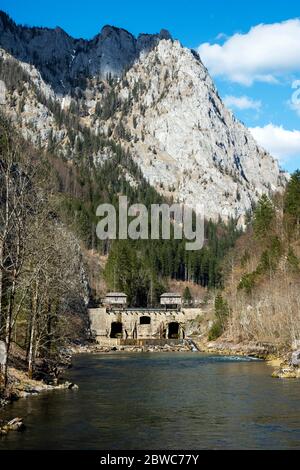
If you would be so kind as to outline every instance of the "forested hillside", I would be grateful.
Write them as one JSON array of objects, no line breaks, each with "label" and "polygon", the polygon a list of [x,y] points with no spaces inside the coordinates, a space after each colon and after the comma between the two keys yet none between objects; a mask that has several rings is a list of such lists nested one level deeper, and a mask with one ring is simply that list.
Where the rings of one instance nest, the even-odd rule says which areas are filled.
[{"label": "forested hillside", "polygon": [[277,195],[271,200],[265,196],[261,198],[246,233],[238,240],[235,247],[226,258],[224,269],[226,273],[225,291],[216,298],[216,314],[217,318],[211,333],[211,340],[225,332],[224,337],[236,342],[245,341],[257,341],[271,344],[279,348],[290,349],[293,344],[297,346],[300,336],[300,179],[300,170],[293,174],[283,195]]}]

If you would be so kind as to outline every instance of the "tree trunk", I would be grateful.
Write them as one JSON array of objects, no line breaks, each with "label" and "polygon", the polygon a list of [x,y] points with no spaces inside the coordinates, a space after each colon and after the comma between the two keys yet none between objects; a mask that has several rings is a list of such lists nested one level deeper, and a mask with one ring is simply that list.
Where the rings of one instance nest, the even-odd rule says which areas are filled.
[{"label": "tree trunk", "polygon": [[35,356],[36,352],[35,347],[36,327],[38,302],[38,287],[36,284],[35,289],[35,291],[32,303],[32,312],[33,312],[31,324],[30,338],[29,343],[28,364],[28,373],[29,379],[33,377],[34,368]]},{"label": "tree trunk", "polygon": [[46,344],[47,354],[49,358],[51,356],[52,342],[52,319],[53,319],[52,315],[52,311],[50,301],[48,301],[47,318],[48,316],[47,325],[47,339]]},{"label": "tree trunk", "polygon": [[3,283],[3,269],[2,265],[3,261],[3,243],[1,239],[0,246],[0,329],[1,329],[3,321],[2,305],[2,301]]},{"label": "tree trunk", "polygon": [[28,375],[31,380],[33,376],[35,354],[34,349],[35,336],[36,328],[36,322],[35,313],[32,322],[30,336],[29,350],[28,359]]},{"label": "tree trunk", "polygon": [[12,329],[13,314],[13,310],[15,295],[16,285],[16,281],[14,280],[12,284],[7,313],[6,322],[5,334],[6,352],[6,361],[4,365],[4,377],[5,387],[7,386],[8,376],[8,360],[10,352],[11,345]]}]

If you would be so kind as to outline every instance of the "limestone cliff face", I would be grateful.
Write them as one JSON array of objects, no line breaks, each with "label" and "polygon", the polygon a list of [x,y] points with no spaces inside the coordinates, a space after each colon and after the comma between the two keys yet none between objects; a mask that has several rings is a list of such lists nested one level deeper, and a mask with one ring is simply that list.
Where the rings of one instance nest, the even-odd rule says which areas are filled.
[{"label": "limestone cliff face", "polygon": [[[0,47],[0,78],[2,86],[1,89],[1,109],[21,133],[25,139],[30,140],[36,147],[48,148],[51,140],[55,139],[55,143],[58,147],[67,137],[67,131],[63,126],[59,126],[56,121],[53,112],[49,107],[50,102],[55,102],[57,98],[52,88],[44,82],[39,71],[34,67],[25,62],[18,61]],[[20,75],[23,70],[25,75],[19,78],[15,81],[14,76]]]},{"label": "limestone cliff face", "polygon": [[[191,204],[203,203],[208,217],[241,217],[263,193],[278,190],[285,180],[276,161],[256,143],[249,131],[243,126],[223,104],[207,71],[195,53],[182,47],[178,41],[161,40],[156,48],[141,58],[128,72],[116,88],[120,98],[124,102],[130,101],[127,114],[116,112],[111,121],[121,119],[131,137],[130,144],[134,157],[141,167],[144,174],[152,184],[177,200]],[[134,98],[131,90],[136,90]]]},{"label": "limestone cliff face", "polygon": [[[5,14],[0,14],[0,62],[5,63],[15,61],[27,74],[22,78],[24,86],[17,89],[9,83],[11,79],[1,64],[0,77],[6,89],[4,112],[10,116],[26,138],[42,147],[49,147],[49,141],[56,152],[72,159],[78,142],[82,142],[85,137],[76,124],[72,130],[72,117],[75,113],[78,121],[96,135],[110,138],[128,149],[151,184],[161,192],[177,201],[193,204],[204,204],[205,216],[216,219],[219,215],[223,218],[238,217],[242,223],[246,211],[250,209],[262,194],[281,190],[286,180],[277,163],[269,154],[259,147],[248,130],[225,107],[206,69],[196,53],[181,46],[179,42],[172,40],[166,30],[157,35],[140,35],[137,39],[126,31],[109,26],[104,27],[99,35],[90,41],[73,39],[60,29],[29,28],[17,26]],[[102,145],[101,149],[93,149],[90,156],[96,164],[109,157],[111,151]],[[68,121],[57,118],[59,108],[69,115]],[[117,77],[113,80],[107,78],[108,74]]]}]

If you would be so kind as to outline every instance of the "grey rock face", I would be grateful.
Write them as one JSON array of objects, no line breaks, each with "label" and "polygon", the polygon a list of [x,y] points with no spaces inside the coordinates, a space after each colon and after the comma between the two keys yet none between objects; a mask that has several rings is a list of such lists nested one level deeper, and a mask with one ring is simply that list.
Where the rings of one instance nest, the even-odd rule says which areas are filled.
[{"label": "grey rock face", "polygon": [[298,367],[300,366],[300,350],[293,352],[292,356],[292,360],[291,361],[293,366]]},{"label": "grey rock face", "polygon": [[107,25],[103,27],[101,32],[91,40],[75,39],[70,36],[60,28],[51,29],[47,28],[31,28],[16,25],[5,13],[0,12],[0,47],[22,61],[35,65],[41,73],[45,81],[51,84],[57,92],[66,93],[70,90],[76,78],[84,76],[98,75],[104,77],[108,74],[118,76],[138,58],[141,52],[150,50],[162,39],[170,39],[170,34],[164,29],[158,34],[151,35],[141,34],[137,39],[126,30]]},{"label": "grey rock face", "polygon": [[[0,14],[0,59],[8,61],[14,58],[30,77],[23,89],[22,96],[15,90],[5,94],[5,112],[21,131],[24,137],[43,148],[47,148],[49,141],[53,141],[56,151],[71,159],[77,142],[84,139],[82,132],[77,130],[74,142],[70,143],[66,126],[58,123],[52,108],[44,100],[40,100],[30,82],[34,83],[41,95],[56,102],[57,106],[67,111],[73,98],[84,112],[80,115],[81,124],[96,134],[112,138],[132,155],[147,180],[161,193],[177,202],[203,206],[207,218],[227,220],[232,217],[244,224],[246,212],[251,210],[262,194],[270,194],[282,190],[286,182],[286,175],[282,173],[276,160],[263,149],[259,147],[250,133],[224,105],[211,79],[198,54],[184,47],[177,41],[173,41],[165,29],[155,35],[141,34],[136,38],[124,29],[107,26],[91,41],[73,39],[60,29],[32,28],[18,26],[4,14]],[[94,152],[90,157],[95,163],[99,164],[111,156],[111,150],[104,148]],[[115,80],[104,80],[108,73],[121,78]],[[131,185],[136,183],[127,175]]]},{"label": "grey rock face", "polygon": [[[180,202],[195,206],[196,204],[203,205],[206,217],[216,219],[220,215],[225,220],[231,217],[238,218],[243,225],[245,212],[250,210],[262,194],[270,194],[283,188],[285,177],[281,172],[277,162],[263,149],[259,147],[248,130],[227,110],[199,56],[188,49],[182,47],[179,41],[161,40],[157,46],[146,55],[142,56],[128,71],[115,89],[120,101],[127,102],[131,98],[132,90],[138,89],[129,109],[123,115],[117,112],[113,117],[110,124],[121,120],[127,131],[131,136],[131,152],[150,183],[160,191]],[[106,124],[102,121],[98,124],[100,128]]]}]

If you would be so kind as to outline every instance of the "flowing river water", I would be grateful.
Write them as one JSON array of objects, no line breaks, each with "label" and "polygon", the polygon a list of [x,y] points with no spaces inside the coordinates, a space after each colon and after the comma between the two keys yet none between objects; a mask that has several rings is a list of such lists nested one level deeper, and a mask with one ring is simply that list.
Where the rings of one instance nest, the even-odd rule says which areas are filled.
[{"label": "flowing river water", "polygon": [[153,354],[114,353],[103,355],[81,355],[74,358],[73,368],[68,371],[65,378],[79,385],[79,390],[56,391],[20,400],[5,408],[3,413],[5,418],[23,417],[27,429],[22,433],[14,432],[0,439],[0,449],[143,449],[148,450],[169,449],[300,449],[300,381],[275,379],[271,377],[272,369],[263,362],[244,359],[219,357],[197,353],[157,353]]}]

